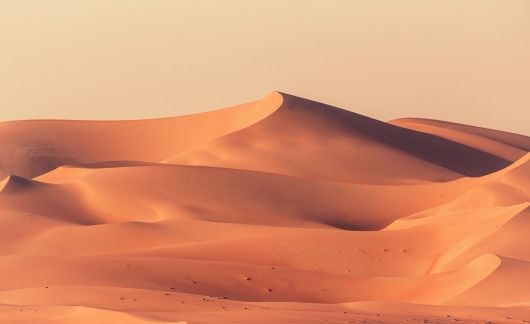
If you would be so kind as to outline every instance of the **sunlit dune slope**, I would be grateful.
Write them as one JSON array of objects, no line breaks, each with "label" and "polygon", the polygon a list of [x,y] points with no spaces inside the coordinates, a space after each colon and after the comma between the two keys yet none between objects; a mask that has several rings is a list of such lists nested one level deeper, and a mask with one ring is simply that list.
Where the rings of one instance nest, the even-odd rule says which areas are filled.
[{"label": "sunlit dune slope", "polygon": [[0,124],[0,178],[10,175],[16,175],[24,177],[34,177],[51,170],[60,165],[96,162],[111,160],[136,160],[157,162],[167,157],[218,137],[250,125],[270,114],[281,105],[282,98],[279,94],[273,93],[265,99],[250,103],[206,113],[170,118],[147,120],[113,121],[85,121],[39,120],[4,122]]},{"label": "sunlit dune slope", "polygon": [[80,121],[23,121],[0,123],[0,277],[0,323],[343,323],[354,322],[395,323],[530,323],[530,238],[530,137],[445,122],[410,119],[382,122],[344,110],[290,95],[274,93],[260,101],[202,114],[154,120],[102,122]]}]

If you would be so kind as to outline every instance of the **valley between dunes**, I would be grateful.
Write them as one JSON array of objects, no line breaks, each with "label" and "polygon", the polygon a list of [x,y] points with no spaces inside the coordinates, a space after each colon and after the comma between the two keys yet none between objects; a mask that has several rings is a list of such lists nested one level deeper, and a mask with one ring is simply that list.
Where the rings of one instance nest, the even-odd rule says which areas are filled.
[{"label": "valley between dunes", "polygon": [[530,137],[505,132],[441,121],[409,118],[383,122],[341,109],[276,91],[260,101],[189,116],[147,120],[113,121],[32,120],[0,122],[0,323],[459,323],[530,323]]}]

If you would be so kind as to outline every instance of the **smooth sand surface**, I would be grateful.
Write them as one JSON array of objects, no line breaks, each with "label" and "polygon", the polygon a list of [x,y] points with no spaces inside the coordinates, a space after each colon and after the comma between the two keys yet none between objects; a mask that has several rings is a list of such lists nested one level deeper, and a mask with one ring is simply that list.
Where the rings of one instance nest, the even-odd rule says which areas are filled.
[{"label": "smooth sand surface", "polygon": [[418,119],[405,119],[383,122],[299,97],[275,92],[262,100],[201,114],[162,119],[100,122],[90,121],[40,120],[0,122],[0,278],[0,323],[530,323],[530,137],[447,122]]}]

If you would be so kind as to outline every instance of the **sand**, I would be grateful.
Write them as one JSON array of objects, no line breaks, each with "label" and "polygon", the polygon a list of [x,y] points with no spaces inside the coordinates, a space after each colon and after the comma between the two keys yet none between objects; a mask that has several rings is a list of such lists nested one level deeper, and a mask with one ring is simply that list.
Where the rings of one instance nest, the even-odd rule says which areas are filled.
[{"label": "sand", "polygon": [[530,137],[448,122],[409,118],[384,122],[310,100],[275,92],[259,101],[200,114],[162,119],[119,121],[28,120],[0,123],[0,278],[0,323],[447,323],[530,323]]}]

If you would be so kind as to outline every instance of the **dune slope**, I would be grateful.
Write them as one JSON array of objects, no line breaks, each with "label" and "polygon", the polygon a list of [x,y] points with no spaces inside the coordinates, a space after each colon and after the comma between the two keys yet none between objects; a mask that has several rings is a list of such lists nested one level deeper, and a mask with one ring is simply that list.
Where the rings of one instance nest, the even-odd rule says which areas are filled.
[{"label": "dune slope", "polygon": [[281,105],[282,97],[276,92],[262,100],[206,113],[178,117],[150,120],[108,121],[82,121],[40,120],[18,121],[0,123],[0,179],[10,175],[16,175],[24,177],[34,177],[65,164],[78,164],[114,160],[134,160],[156,162],[172,155],[236,130],[246,127],[269,115]]},{"label": "dune slope", "polygon": [[21,121],[0,123],[0,275],[0,323],[348,323],[426,323],[530,323],[530,254],[528,249],[530,225],[530,137],[444,122],[410,119],[382,122],[345,110],[286,94],[274,93],[262,100],[203,114],[141,121]]},{"label": "dune slope", "polygon": [[283,94],[283,103],[280,108],[266,118],[250,126],[176,155],[165,161],[170,163],[204,165],[243,169],[247,169],[340,181],[377,183],[423,181],[443,181],[455,179],[463,176],[480,176],[507,166],[510,161],[475,148],[440,137],[399,127],[334,107],[298,97]]}]

